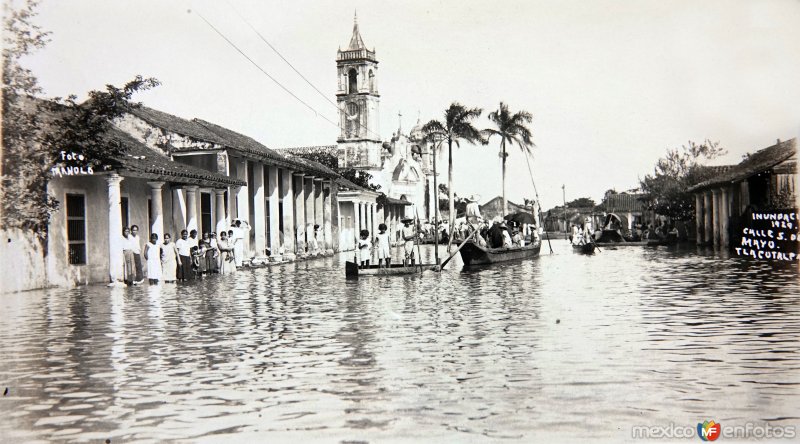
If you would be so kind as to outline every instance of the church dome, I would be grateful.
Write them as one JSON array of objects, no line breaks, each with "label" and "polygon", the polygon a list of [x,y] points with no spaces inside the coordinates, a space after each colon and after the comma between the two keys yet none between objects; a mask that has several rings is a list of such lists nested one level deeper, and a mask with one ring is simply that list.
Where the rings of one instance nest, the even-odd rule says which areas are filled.
[{"label": "church dome", "polygon": [[418,121],[416,125],[411,129],[409,134],[409,138],[413,140],[420,141],[424,138],[424,134],[422,130],[422,126],[420,122]]}]

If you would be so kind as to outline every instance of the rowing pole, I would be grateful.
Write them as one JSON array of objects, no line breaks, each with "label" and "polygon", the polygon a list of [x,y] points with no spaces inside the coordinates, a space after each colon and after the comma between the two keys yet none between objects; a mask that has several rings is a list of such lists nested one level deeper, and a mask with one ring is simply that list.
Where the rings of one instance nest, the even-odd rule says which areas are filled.
[{"label": "rowing pole", "polygon": [[444,267],[462,248],[470,239],[477,230],[477,228],[472,227],[472,231],[458,247],[441,265],[442,266],[437,265],[433,267],[433,271],[441,271]]},{"label": "rowing pole", "polygon": [[415,215],[417,220],[417,225],[415,229],[415,242],[417,247],[420,270],[420,272],[423,272],[422,260],[419,239],[420,232],[421,227],[421,223],[416,206],[414,206]]}]

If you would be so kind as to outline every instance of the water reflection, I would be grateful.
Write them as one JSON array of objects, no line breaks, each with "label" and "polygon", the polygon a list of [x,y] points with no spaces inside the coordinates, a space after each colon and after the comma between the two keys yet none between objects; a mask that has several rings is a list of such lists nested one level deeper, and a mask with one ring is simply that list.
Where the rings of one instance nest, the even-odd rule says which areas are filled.
[{"label": "water reflection", "polygon": [[[176,286],[121,288],[90,287],[72,291],[52,290],[3,296],[0,301],[7,320],[0,327],[3,356],[0,375],[10,394],[3,398],[0,434],[4,441],[202,440],[340,441],[527,440],[556,437],[629,439],[631,424],[693,424],[708,416],[729,424],[763,420],[785,425],[797,423],[800,322],[800,287],[796,267],[743,260],[696,248],[604,249],[593,256],[575,255],[564,241],[553,241],[555,253],[531,260],[463,271],[457,258],[445,273],[427,273],[420,277],[378,277],[346,282],[339,258],[290,264]],[[422,255],[432,261],[430,247]]]}]

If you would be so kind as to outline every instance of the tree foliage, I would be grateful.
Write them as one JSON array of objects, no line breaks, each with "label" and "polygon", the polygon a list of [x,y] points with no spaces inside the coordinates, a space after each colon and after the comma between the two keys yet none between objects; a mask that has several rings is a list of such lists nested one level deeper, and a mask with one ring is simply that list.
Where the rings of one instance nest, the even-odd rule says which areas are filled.
[{"label": "tree foliage", "polygon": [[123,152],[123,147],[107,135],[112,120],[138,104],[130,103],[131,96],[136,92],[159,85],[157,80],[137,77],[120,88],[108,84],[104,91],[91,91],[84,102],[78,103],[75,95],[63,100],[46,101],[35,97],[42,92],[33,73],[20,65],[20,59],[34,50],[45,47],[47,34],[31,21],[36,15],[37,0],[29,0],[15,10],[10,2],[6,2],[4,23],[3,76],[3,141],[2,184],[0,198],[3,207],[2,226],[21,228],[36,232],[42,240],[46,238],[46,230],[50,214],[57,208],[58,202],[46,192],[51,167],[58,163],[61,151],[80,153],[86,165],[96,167],[113,166],[112,159]]},{"label": "tree foliage", "polygon": [[29,98],[42,92],[36,78],[31,71],[21,66],[20,59],[26,55],[45,46],[48,34],[33,23],[38,2],[30,0],[16,10],[10,1],[4,5],[3,39],[2,132],[3,155],[0,194],[2,205],[2,228],[22,228],[34,231],[44,237],[49,214],[57,207],[57,203],[46,193],[46,184],[40,177],[47,172],[43,168],[50,156],[41,146],[41,124],[37,104]]},{"label": "tree foliage", "polygon": [[526,156],[529,154],[533,143],[531,136],[531,130],[526,126],[532,122],[532,115],[528,112],[523,110],[512,114],[505,103],[500,102],[499,109],[489,114],[489,120],[494,123],[496,128],[487,128],[482,131],[487,140],[496,135],[501,139],[500,147],[502,162],[502,191],[503,213],[508,213],[508,208],[506,194],[506,162],[508,155],[506,149],[506,145],[512,145],[516,143]]},{"label": "tree foliage", "polygon": [[677,220],[690,220],[694,218],[694,195],[687,190],[692,186],[711,178],[712,171],[702,164],[702,160],[710,160],[726,153],[725,149],[719,146],[719,143],[706,140],[701,145],[691,141],[679,148],[668,150],[666,155],[657,161],[653,174],[649,174],[640,180],[641,189],[644,194],[642,199],[649,209],[653,210],[658,214],[669,216]]},{"label": "tree foliage", "polygon": [[595,208],[595,203],[593,199],[585,197],[582,197],[566,203],[569,208]]},{"label": "tree foliage", "polygon": [[454,101],[445,111],[444,120],[440,121],[434,119],[425,124],[422,129],[425,139],[432,142],[439,141],[448,141],[448,179],[450,224],[453,225],[456,216],[455,201],[455,196],[452,189],[453,183],[453,156],[452,145],[460,146],[460,141],[485,144],[487,143],[478,129],[473,126],[472,121],[480,116],[483,111],[479,108],[468,108]]}]

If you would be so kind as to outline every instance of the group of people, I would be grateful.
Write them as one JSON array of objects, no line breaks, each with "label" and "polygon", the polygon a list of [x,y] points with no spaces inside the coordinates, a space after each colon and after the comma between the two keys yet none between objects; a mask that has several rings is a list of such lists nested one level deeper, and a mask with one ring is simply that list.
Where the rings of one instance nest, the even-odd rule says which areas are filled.
[{"label": "group of people", "polygon": [[[387,225],[381,222],[378,226],[379,233],[371,240],[369,230],[364,229],[359,232],[359,237],[356,252],[357,256],[356,260],[361,268],[369,268],[374,248],[377,255],[378,263],[378,267],[390,267],[392,259],[391,254],[391,240]],[[400,232],[403,243],[404,257],[403,266],[415,266],[415,258],[414,249],[417,242],[418,233],[416,228],[413,224],[413,219],[409,218],[400,220],[404,225]]]},{"label": "group of people", "polygon": [[680,232],[675,224],[667,224],[659,220],[655,226],[651,223],[643,224],[637,224],[631,233],[632,240],[655,240],[678,239]]},{"label": "group of people", "polygon": [[573,245],[583,245],[593,243],[595,239],[599,236],[599,232],[595,233],[592,229],[592,222],[588,220],[579,226],[576,224],[572,224],[572,232],[570,236],[570,240]]},{"label": "group of people", "polygon": [[148,242],[142,248],[138,226],[124,227],[122,235],[122,251],[124,267],[124,281],[129,285],[140,285],[145,277],[142,256],[146,265],[146,277],[151,285],[157,285],[162,281],[166,283],[174,283],[178,281],[188,281],[209,273],[229,274],[235,272],[237,268],[242,266],[244,255],[244,238],[249,227],[246,221],[235,220],[230,230],[223,230],[218,233],[204,233],[199,239],[197,230],[182,230],[180,239],[173,243],[171,233],[165,233],[161,242],[157,233],[152,233]]}]

